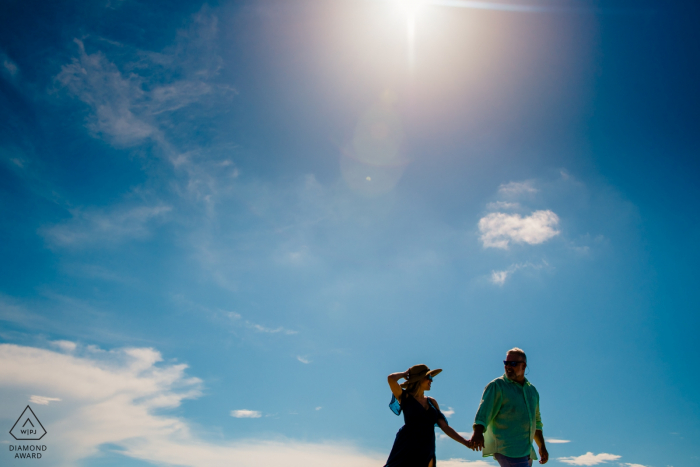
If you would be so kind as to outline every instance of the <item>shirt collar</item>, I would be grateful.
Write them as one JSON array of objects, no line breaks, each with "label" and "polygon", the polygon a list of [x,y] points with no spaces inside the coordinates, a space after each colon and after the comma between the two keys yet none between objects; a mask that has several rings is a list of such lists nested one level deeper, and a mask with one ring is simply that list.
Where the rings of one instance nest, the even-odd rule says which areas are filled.
[{"label": "shirt collar", "polygon": [[[506,374],[504,373],[503,377],[505,381],[506,381],[512,384],[518,384],[518,383],[508,378]],[[525,378],[523,383],[523,387],[525,386],[529,386],[530,384],[527,378]]]}]

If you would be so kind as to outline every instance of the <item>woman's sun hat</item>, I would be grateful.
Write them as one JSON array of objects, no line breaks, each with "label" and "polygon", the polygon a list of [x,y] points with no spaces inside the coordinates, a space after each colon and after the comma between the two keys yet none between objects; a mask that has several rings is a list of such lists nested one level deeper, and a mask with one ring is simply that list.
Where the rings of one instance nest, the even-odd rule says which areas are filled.
[{"label": "woman's sun hat", "polygon": [[413,365],[409,370],[409,374],[406,381],[400,385],[403,388],[407,388],[409,385],[422,380],[428,376],[434,376],[440,373],[443,369],[438,369],[430,370],[428,366],[424,364]]}]

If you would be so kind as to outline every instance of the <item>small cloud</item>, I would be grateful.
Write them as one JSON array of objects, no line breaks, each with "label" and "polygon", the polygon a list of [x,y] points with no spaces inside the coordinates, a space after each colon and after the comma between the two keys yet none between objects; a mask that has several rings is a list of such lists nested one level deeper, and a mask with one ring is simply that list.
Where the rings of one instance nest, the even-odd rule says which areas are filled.
[{"label": "small cloud", "polygon": [[30,403],[41,405],[48,405],[50,401],[51,402],[57,402],[62,400],[59,398],[54,398],[42,396],[34,395],[32,395],[29,400]]},{"label": "small cloud", "polygon": [[240,319],[241,317],[241,315],[235,312],[226,312],[226,316],[231,319],[234,320]]},{"label": "small cloud", "polygon": [[525,263],[515,264],[511,265],[508,269],[500,271],[492,271],[490,279],[491,282],[496,285],[503,286],[507,278],[520,269],[527,268],[540,269],[548,265],[546,261],[543,261],[541,265],[537,265],[530,263]]},{"label": "small cloud", "polygon": [[230,414],[232,417],[237,418],[259,418],[262,416],[261,412],[252,410],[240,409],[242,410],[232,410]]},{"label": "small cloud", "polygon": [[56,347],[65,352],[73,352],[77,348],[77,344],[73,342],[64,340],[59,340],[55,341],[52,341],[51,344]]},{"label": "small cloud", "polygon": [[547,443],[558,444],[570,443],[570,440],[557,439],[553,438],[546,438]]},{"label": "small cloud", "polygon": [[301,363],[308,364],[311,362],[309,359],[301,356],[297,356],[297,360],[301,362]]},{"label": "small cloud", "polygon": [[586,454],[576,457],[563,457],[557,458],[560,462],[572,465],[578,465],[589,466],[601,464],[610,461],[614,461],[622,457],[621,456],[607,453],[594,454],[591,452],[587,452]]},{"label": "small cloud", "polygon": [[315,408],[316,411],[320,411],[322,408],[323,407],[319,406]]},{"label": "small cloud", "polygon": [[19,71],[19,68],[14,61],[9,58],[6,54],[0,52],[0,63],[2,63],[2,70],[12,78],[16,77]]},{"label": "small cloud", "polygon": [[507,270],[502,270],[504,271],[493,271],[491,277],[491,282],[497,285],[502,285],[506,282],[507,276],[511,273]]},{"label": "small cloud", "polygon": [[518,209],[521,207],[519,203],[499,201],[495,202],[491,202],[486,205],[487,210],[509,210]]},{"label": "small cloud", "polygon": [[515,243],[540,244],[561,233],[556,228],[559,222],[558,216],[550,210],[539,210],[534,212],[529,216],[523,217],[517,214],[492,213],[480,219],[478,224],[484,248],[495,248],[508,249],[510,241]]},{"label": "small cloud", "polygon": [[297,334],[299,331],[289,330],[282,327],[272,328],[268,328],[264,326],[246,321],[246,325],[250,328],[260,332],[269,333],[273,334],[278,333],[289,335]]},{"label": "small cloud", "polygon": [[447,410],[442,410],[442,412],[445,416],[449,418],[450,417],[455,413],[452,407],[448,407]]},{"label": "small cloud", "polygon": [[648,467],[641,464],[627,463],[621,463],[620,465],[626,466],[629,467]]},{"label": "small cloud", "polygon": [[499,193],[507,195],[516,195],[526,193],[534,193],[538,191],[533,185],[533,183],[529,181],[523,182],[511,182],[507,184],[503,184],[499,186]]}]

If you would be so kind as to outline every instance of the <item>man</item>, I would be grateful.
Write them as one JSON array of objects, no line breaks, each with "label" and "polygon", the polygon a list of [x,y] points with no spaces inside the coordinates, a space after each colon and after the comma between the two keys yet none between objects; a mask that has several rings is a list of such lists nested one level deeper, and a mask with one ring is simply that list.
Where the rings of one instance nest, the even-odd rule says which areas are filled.
[{"label": "man", "polygon": [[501,467],[531,467],[533,459],[537,459],[532,443],[534,438],[539,448],[540,464],[545,464],[549,459],[543,435],[539,407],[539,395],[536,389],[525,377],[525,370],[527,366],[527,358],[523,349],[513,348],[507,352],[504,375],[491,381],[486,387],[475,419],[471,441],[474,450],[483,451],[484,457],[493,455]]}]

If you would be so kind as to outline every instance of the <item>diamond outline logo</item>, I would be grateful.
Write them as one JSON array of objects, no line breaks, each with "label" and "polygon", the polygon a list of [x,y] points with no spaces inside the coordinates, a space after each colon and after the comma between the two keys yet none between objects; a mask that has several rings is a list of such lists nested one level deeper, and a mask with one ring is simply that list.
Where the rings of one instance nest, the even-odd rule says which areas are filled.
[{"label": "diamond outline logo", "polygon": [[[27,406],[17,420],[13,426],[9,433],[12,435],[15,440],[41,440],[47,433],[46,429],[43,426],[29,405]],[[31,414],[31,418],[28,414],[26,419],[20,428],[24,428],[28,421],[32,428],[36,429],[35,425],[32,421],[32,417],[36,422],[39,426],[43,432],[39,438],[17,437],[13,432],[17,426],[23,418],[27,413],[27,409]]]}]

